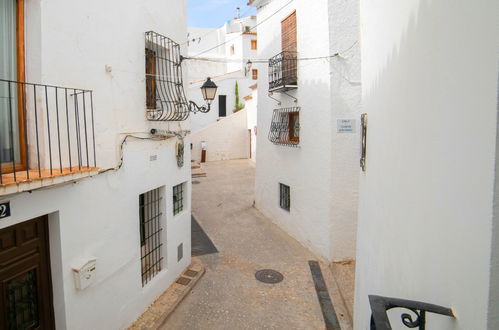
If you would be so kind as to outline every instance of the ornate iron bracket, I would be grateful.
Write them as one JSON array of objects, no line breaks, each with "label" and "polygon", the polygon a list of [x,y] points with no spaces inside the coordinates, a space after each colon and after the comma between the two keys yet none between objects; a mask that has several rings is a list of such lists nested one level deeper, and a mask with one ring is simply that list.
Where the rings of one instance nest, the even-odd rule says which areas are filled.
[{"label": "ornate iron bracket", "polygon": [[298,103],[298,99],[295,97],[283,91],[281,93],[288,96],[289,97],[293,99],[294,99],[294,103]]},{"label": "ornate iron bracket", "polygon": [[374,295],[369,295],[369,300],[372,312],[370,328],[372,330],[391,330],[392,328],[387,313],[388,310],[395,308],[401,308],[409,310],[415,314],[416,318],[414,320],[412,315],[404,312],[401,316],[402,323],[409,328],[417,328],[421,330],[425,330],[426,324],[426,312],[429,312],[455,318],[452,309],[422,302],[408,300],[395,298],[385,297]]},{"label": "ornate iron bracket", "polygon": [[193,101],[189,101],[189,111],[193,113],[201,112],[202,113],[207,113],[210,111],[211,107],[209,103],[206,105],[200,107]]},{"label": "ornate iron bracket", "polygon": [[281,103],[280,100],[277,99],[272,96],[273,94],[274,93],[270,92],[268,93],[268,97],[276,101],[280,107]]},{"label": "ornate iron bracket", "polygon": [[360,166],[363,172],[367,171],[366,170],[366,163],[367,143],[367,118],[368,118],[366,113],[365,113],[361,115],[361,151]]}]

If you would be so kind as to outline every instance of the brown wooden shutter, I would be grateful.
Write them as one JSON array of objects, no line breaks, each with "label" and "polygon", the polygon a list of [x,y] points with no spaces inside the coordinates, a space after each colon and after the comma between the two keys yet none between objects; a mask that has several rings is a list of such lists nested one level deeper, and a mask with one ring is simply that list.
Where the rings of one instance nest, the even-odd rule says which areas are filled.
[{"label": "brown wooden shutter", "polygon": [[282,51],[293,51],[293,52],[297,51],[297,36],[296,15],[296,10],[281,22],[282,49]]},{"label": "brown wooden shutter", "polygon": [[146,60],[146,103],[148,109],[156,109],[156,56],[155,52],[151,50],[146,48],[145,50]]}]

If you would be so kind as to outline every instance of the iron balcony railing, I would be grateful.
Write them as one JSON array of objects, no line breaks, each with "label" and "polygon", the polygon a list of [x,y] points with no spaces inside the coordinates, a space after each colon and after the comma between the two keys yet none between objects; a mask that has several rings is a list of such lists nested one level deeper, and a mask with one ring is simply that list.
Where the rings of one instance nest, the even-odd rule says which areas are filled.
[{"label": "iron balcony railing", "polygon": [[372,312],[370,328],[372,330],[391,330],[392,328],[390,321],[387,314],[387,311],[395,308],[409,311],[401,314],[401,320],[404,326],[408,328],[417,328],[421,330],[426,330],[426,313],[432,313],[454,318],[455,316],[452,309],[445,307],[422,302],[396,298],[373,295],[369,295],[369,300]]},{"label": "iron balcony railing", "polygon": [[95,138],[93,100],[93,95],[91,90],[53,86],[0,79],[0,185],[5,185],[95,170],[97,168]]},{"label": "iron balcony railing", "polygon": [[297,88],[297,83],[298,79],[297,74],[297,52],[291,51],[283,51],[283,52],[269,59],[269,92],[285,91]]}]

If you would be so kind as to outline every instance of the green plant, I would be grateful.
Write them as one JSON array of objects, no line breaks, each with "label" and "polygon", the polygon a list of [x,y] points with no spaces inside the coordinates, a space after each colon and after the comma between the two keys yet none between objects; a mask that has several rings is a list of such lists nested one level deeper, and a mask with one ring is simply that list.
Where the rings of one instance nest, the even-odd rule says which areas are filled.
[{"label": "green plant", "polygon": [[234,112],[240,111],[240,110],[244,109],[245,105],[241,103],[240,104],[239,91],[238,81],[236,81],[235,86],[235,108]]}]

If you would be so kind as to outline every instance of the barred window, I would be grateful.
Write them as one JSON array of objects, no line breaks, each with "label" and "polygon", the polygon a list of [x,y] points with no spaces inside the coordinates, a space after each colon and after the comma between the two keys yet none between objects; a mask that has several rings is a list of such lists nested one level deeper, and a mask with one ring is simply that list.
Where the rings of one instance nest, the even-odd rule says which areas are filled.
[{"label": "barred window", "polygon": [[300,141],[300,121],[299,114],[300,108],[298,107],[275,109],[273,115],[269,135],[269,140],[273,143],[278,145],[293,146],[295,147],[299,145]]},{"label": "barred window", "polygon": [[188,103],[184,89],[181,63],[182,59],[180,52],[180,45],[172,40],[153,31],[145,32],[145,62],[147,119],[150,121],[182,121],[187,119],[189,115]]},{"label": "barred window", "polygon": [[183,183],[173,187],[173,211],[174,215],[176,215],[183,211],[184,207],[184,187],[185,183]]},{"label": "barred window", "polygon": [[162,270],[162,245],[163,247],[162,232],[163,228],[162,223],[162,208],[161,203],[162,199],[162,188],[158,188],[139,195],[139,209],[140,231],[141,255],[141,268],[142,286],[144,286],[156,275]]},{"label": "barred window", "polygon": [[279,182],[280,193],[279,191],[280,197],[280,207],[285,210],[288,211],[290,211],[290,187],[284,184],[280,183]]}]

